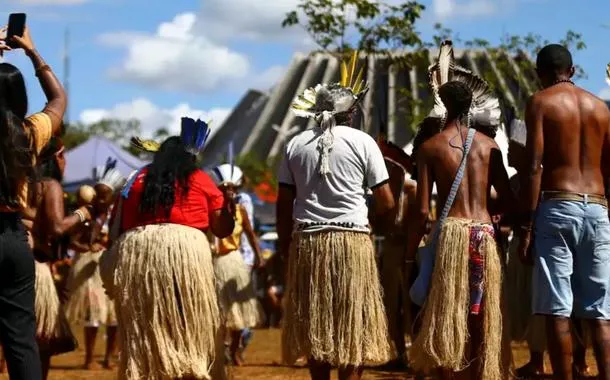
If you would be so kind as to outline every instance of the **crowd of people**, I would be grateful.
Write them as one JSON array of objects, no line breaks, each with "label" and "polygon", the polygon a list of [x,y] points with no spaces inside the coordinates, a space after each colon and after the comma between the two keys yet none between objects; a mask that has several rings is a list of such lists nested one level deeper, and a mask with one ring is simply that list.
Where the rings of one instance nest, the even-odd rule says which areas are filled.
[{"label": "crowd of people", "polygon": [[[196,163],[211,129],[205,121],[182,118],[181,133],[158,143],[133,136],[132,145],[152,155],[153,161],[124,178],[111,159],[97,174],[95,187],[82,186],[73,207],[66,204],[61,182],[65,166],[62,125],[67,99],[60,82],[37,52],[26,27],[23,37],[11,37],[30,59],[48,101],[43,110],[28,116],[26,87],[20,70],[7,63],[0,63],[0,340],[11,380],[47,379],[52,356],[76,350],[77,344],[71,326],[84,326],[85,369],[95,369],[94,348],[100,326],[106,329],[106,349],[102,367],[114,369],[117,350],[119,379],[225,379],[227,364],[241,365],[254,329],[282,315],[282,359],[287,365],[305,359],[313,380],[330,379],[331,369],[338,368],[340,380],[360,379],[366,364],[385,364],[398,371],[411,366],[418,376],[493,380],[544,375],[544,352],[548,350],[555,379],[573,379],[589,373],[584,352],[591,343],[601,379],[610,379],[610,225],[606,195],[610,173],[610,111],[603,101],[574,85],[572,56],[562,45],[548,45],[539,52],[535,66],[543,88],[531,97],[522,121],[503,107],[488,83],[455,63],[451,41],[442,43],[437,63],[430,67],[430,86],[436,104],[419,126],[411,156],[389,142],[351,127],[364,115],[360,105],[368,90],[356,53],[341,68],[341,82],[308,89],[291,104],[297,116],[315,120],[315,127],[299,133],[287,143],[278,171],[277,254],[265,258],[255,231],[252,198],[242,190],[247,178],[231,161],[205,173]],[[494,135],[503,125],[510,137],[509,162],[518,172],[510,179]],[[526,339],[532,359],[523,368],[514,368],[510,342]],[[372,234],[385,235],[379,256]],[[13,50],[3,43],[0,52]],[[440,204],[438,215],[431,205]],[[438,193],[433,202],[433,185]]]}]

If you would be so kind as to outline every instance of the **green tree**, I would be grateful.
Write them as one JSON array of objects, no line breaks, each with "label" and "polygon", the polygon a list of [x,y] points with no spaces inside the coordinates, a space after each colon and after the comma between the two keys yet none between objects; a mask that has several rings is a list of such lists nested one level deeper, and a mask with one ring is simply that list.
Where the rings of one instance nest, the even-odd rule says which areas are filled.
[{"label": "green tree", "polygon": [[[429,49],[438,47],[443,40],[452,39],[456,47],[484,49],[493,57],[499,71],[513,77],[522,84],[527,81],[528,85],[518,87],[531,87],[533,91],[539,88],[531,59],[548,41],[540,35],[532,33],[503,36],[499,45],[494,49],[488,40],[480,38],[463,41],[450,29],[439,23],[434,26],[434,32],[430,40],[423,40],[416,28],[416,23],[425,9],[424,5],[416,1],[403,1],[398,4],[382,1],[360,0],[301,0],[296,9],[288,13],[282,25],[286,27],[302,26],[322,50],[341,56],[346,50],[359,49],[369,53],[383,54],[389,57],[395,70],[409,69],[419,64],[427,64]],[[429,109],[433,103],[431,98],[422,100],[413,98],[412,92],[405,89],[399,89],[401,96],[399,107],[406,108],[406,116],[413,117],[415,108]],[[586,46],[580,33],[569,30],[560,43],[572,50],[583,50]],[[500,95],[503,91],[502,86],[491,67],[483,67],[480,73]],[[424,115],[408,120],[409,127],[414,129]],[[531,94],[518,94],[518,108],[523,108],[525,98]],[[586,76],[582,68],[577,66],[577,79]],[[517,63],[518,73],[512,66],[512,62]],[[420,82],[418,86],[427,87],[427,83]],[[510,61],[507,55],[514,59]]]},{"label": "green tree", "polygon": [[422,47],[422,41],[414,26],[417,19],[419,19],[425,7],[417,1],[405,1],[397,5],[382,1],[360,0],[303,0],[297,5],[297,9],[287,14],[282,25],[288,27],[299,25],[305,29],[322,50],[339,55],[353,49],[357,49],[370,53],[384,52],[390,54],[395,48],[414,47]]},{"label": "green tree", "polygon": [[129,141],[132,136],[138,136],[141,132],[141,128],[139,120],[128,120],[126,121],[114,119],[105,119],[98,122],[89,124],[78,123],[66,126],[63,137],[64,144],[68,150],[73,148],[85,142],[93,136],[102,136],[118,144],[123,148],[135,155],[139,153],[130,145]]}]

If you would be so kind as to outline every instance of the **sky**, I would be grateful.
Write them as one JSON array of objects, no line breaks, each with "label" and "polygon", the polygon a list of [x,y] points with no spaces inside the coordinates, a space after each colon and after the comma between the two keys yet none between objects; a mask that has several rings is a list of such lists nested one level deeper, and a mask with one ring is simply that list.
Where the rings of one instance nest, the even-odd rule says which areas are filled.
[{"label": "sky", "polygon": [[[90,123],[106,118],[139,119],[147,136],[162,127],[178,132],[181,116],[198,117],[213,121],[213,125],[220,125],[249,88],[267,91],[280,80],[294,53],[310,51],[314,46],[302,28],[282,29],[281,22],[285,14],[296,7],[299,0],[1,0],[0,20],[7,19],[10,12],[25,12],[36,47],[61,79],[64,75],[63,63],[65,32],[69,30],[70,75],[69,80],[69,120]],[[416,27],[424,39],[430,39],[434,23],[441,22],[455,31],[463,39],[484,38],[497,45],[503,35],[536,33],[555,43],[570,29],[582,34],[588,49],[574,53],[574,61],[585,69],[588,78],[577,81],[577,85],[610,100],[610,86],[604,81],[606,64],[610,61],[606,42],[610,36],[609,1],[528,0],[423,0],[427,8]],[[29,61],[19,51],[7,53],[4,59],[18,66],[26,75],[31,113],[43,108],[45,101]]]}]

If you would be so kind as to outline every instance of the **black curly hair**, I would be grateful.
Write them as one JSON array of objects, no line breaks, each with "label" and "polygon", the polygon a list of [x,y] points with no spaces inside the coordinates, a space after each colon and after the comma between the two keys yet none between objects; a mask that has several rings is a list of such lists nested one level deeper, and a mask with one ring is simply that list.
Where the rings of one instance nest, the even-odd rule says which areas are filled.
[{"label": "black curly hair", "polygon": [[472,93],[468,87],[463,82],[457,81],[451,81],[442,85],[439,89],[439,95],[447,111],[447,122],[453,121],[460,118],[467,116],[472,103]]},{"label": "black curly hair", "polygon": [[160,146],[159,150],[155,155],[153,161],[147,168],[147,172],[144,182],[144,189],[139,208],[141,213],[151,215],[155,215],[160,208],[165,212],[165,216],[168,217],[176,199],[176,183],[180,191],[179,196],[185,196],[189,190],[189,180],[191,176],[198,168],[196,162],[196,157],[186,151],[180,137],[174,136],[169,138]]}]

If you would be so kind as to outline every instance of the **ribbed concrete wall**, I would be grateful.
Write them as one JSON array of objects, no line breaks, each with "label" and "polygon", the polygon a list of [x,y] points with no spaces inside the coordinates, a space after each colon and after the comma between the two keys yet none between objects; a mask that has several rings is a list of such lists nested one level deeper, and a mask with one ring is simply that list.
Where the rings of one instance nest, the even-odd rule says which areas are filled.
[{"label": "ribbed concrete wall", "polygon": [[[262,159],[275,157],[292,135],[312,125],[312,121],[296,118],[290,110],[290,104],[297,94],[319,83],[329,83],[338,81],[340,76],[339,61],[330,54],[315,53],[308,55],[296,54],[283,78],[261,104],[257,112],[248,112],[241,102],[209,144],[204,153],[208,162],[217,160],[222,150],[226,151],[229,141],[233,140],[236,154],[255,153]],[[371,89],[363,101],[364,123],[360,127],[375,137],[380,131],[380,125],[387,125],[387,134],[390,140],[401,146],[407,146],[413,137],[412,125],[423,117],[422,112],[429,112],[430,97],[427,72],[428,66],[436,60],[439,51],[432,51],[412,69],[405,69],[389,64],[388,57],[376,55],[361,58],[360,64],[365,66],[366,79]],[[527,98],[536,87],[534,80],[536,74],[531,71],[524,73],[520,72],[519,66],[512,57],[484,50],[455,50],[458,63],[495,84],[500,98],[507,106],[523,109]],[[209,158],[208,149],[212,150]]]}]

